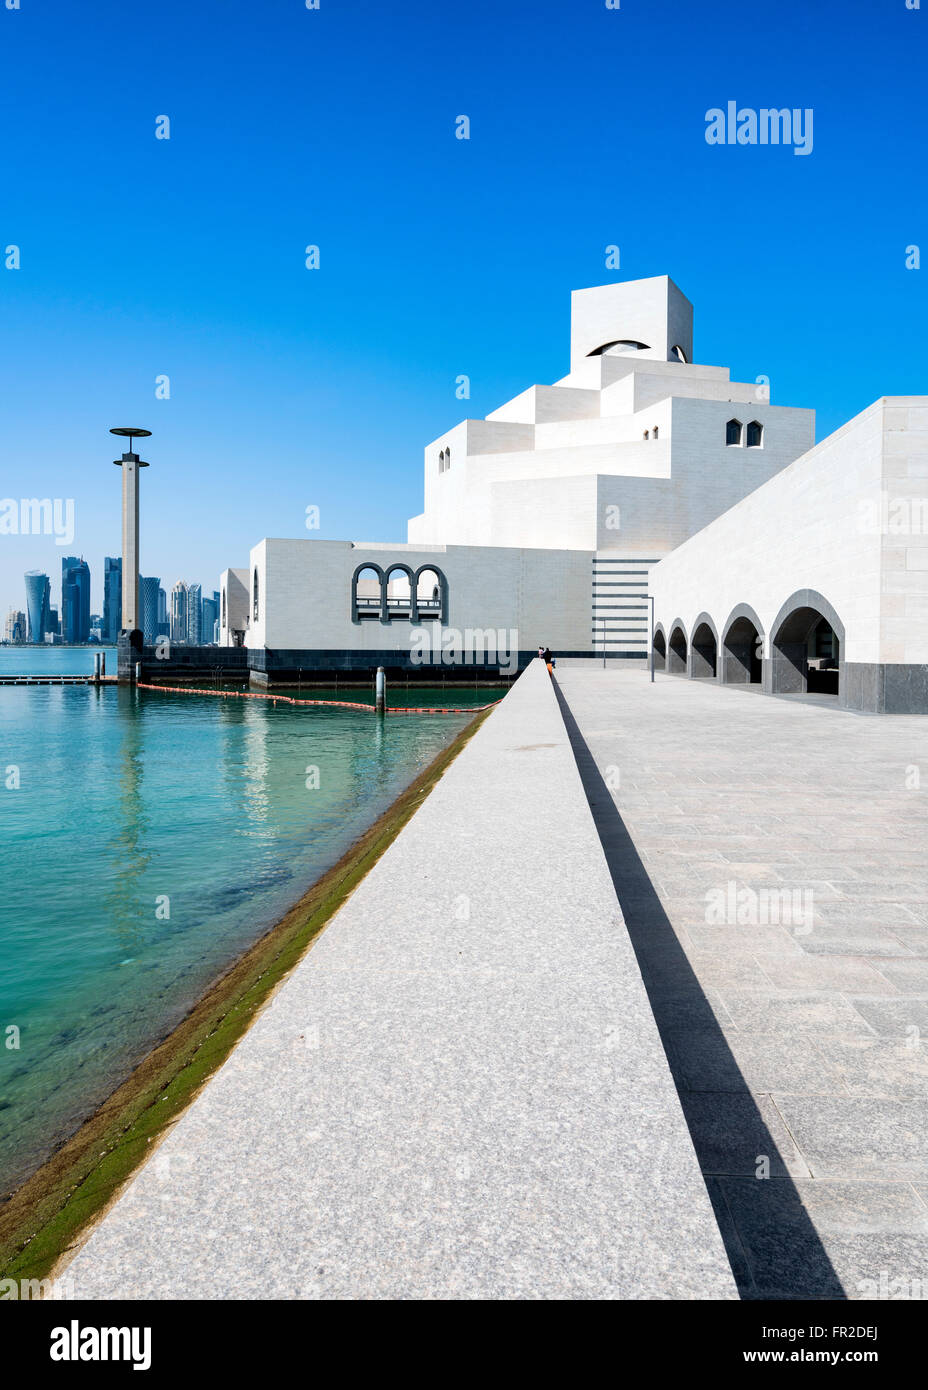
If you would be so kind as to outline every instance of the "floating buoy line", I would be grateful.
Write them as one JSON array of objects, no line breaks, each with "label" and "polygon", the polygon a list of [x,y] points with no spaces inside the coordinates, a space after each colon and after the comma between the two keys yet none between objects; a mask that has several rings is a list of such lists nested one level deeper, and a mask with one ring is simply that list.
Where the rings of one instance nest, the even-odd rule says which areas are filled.
[{"label": "floating buoy line", "polygon": [[[305,699],[270,693],[246,691],[235,691],[185,687],[173,687],[137,682],[135,688],[168,693],[177,693],[225,698],[256,699],[298,706],[311,706],[346,709],[376,713],[376,705],[357,702]],[[419,713],[452,714],[476,713],[490,708],[499,701],[493,701],[478,706],[452,707],[386,707],[383,713],[401,715]]]}]

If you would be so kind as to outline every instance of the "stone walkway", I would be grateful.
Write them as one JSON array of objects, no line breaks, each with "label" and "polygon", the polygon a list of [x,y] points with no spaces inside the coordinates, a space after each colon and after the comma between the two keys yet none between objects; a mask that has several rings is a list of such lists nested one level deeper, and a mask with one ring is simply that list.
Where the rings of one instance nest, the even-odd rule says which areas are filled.
[{"label": "stone walkway", "polygon": [[641,671],[563,670],[558,679],[569,732],[741,1295],[756,1298],[928,1297],[928,719],[863,716],[658,674],[653,686]]},{"label": "stone walkway", "polygon": [[536,661],[487,720],[95,1230],[64,1274],[76,1298],[402,1299],[737,1298],[737,1292],[551,682]]}]

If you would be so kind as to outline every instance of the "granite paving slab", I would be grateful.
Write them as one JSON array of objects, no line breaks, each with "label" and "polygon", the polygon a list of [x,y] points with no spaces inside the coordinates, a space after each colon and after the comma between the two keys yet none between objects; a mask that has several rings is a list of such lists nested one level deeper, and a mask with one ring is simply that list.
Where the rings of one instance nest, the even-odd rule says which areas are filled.
[{"label": "granite paving slab", "polygon": [[[750,698],[710,683],[616,669],[563,672],[557,683],[582,776],[693,1136],[739,1288],[747,1298],[928,1297],[928,1245],[923,1196],[928,1190],[928,906],[928,791],[907,786],[907,768],[928,756],[928,722],[916,716],[857,718],[830,703]],[[785,888],[800,894],[801,920],[777,917],[775,896]],[[767,1177],[755,1175],[749,1158],[765,1144],[775,1155]],[[742,897],[729,912],[731,884]],[[896,1280],[902,1293],[887,1294],[888,1281]]]},{"label": "granite paving slab", "polygon": [[490,716],[65,1269],[78,1298],[498,1299],[735,1298],[736,1287],[550,679],[535,662]]}]

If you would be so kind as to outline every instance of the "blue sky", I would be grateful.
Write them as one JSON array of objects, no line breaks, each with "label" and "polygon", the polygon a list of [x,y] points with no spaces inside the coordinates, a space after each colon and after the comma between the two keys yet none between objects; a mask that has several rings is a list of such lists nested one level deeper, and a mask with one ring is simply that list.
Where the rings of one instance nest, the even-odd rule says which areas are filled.
[{"label": "blue sky", "polygon": [[[927,270],[906,270],[905,246],[928,246],[923,104],[928,12],[895,0],[760,3],[624,0],[616,12],[600,1],[323,0],[317,12],[298,0],[22,1],[18,12],[0,7],[0,106],[4,126],[0,245],[21,247],[21,270],[0,269],[0,496],[74,497],[78,529],[69,547],[36,536],[0,536],[0,607],[24,606],[23,570],[49,568],[56,602],[62,553],[83,553],[94,571],[93,609],[100,610],[103,554],[119,552],[119,480],[109,425],[138,423],[153,431],[143,483],[142,572],[214,585],[223,566],[242,563],[261,535],[303,535],[306,506],[321,507],[320,537],[403,541],[406,518],[421,510],[423,445],[466,415],[482,416],[525,387],[566,373],[569,289],[668,272],[695,304],[695,359],[729,366],[738,380],[769,375],[774,403],[816,407],[820,439],[879,395],[928,392],[924,350]],[[706,145],[706,111],[732,99],[741,106],[813,108],[814,150]],[[306,244],[320,245],[321,269],[304,268]],[[621,246],[621,270],[605,269],[605,247]],[[454,398],[458,374],[471,377],[471,401]],[[457,115],[471,117],[471,140],[455,139]],[[171,140],[155,140],[157,116],[171,117]],[[171,399],[155,399],[156,377],[170,376]]]}]

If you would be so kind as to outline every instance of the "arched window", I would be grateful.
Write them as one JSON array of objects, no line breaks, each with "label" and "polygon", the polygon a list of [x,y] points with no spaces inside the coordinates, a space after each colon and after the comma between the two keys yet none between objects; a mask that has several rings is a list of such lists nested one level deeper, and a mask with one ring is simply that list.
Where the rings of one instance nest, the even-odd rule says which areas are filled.
[{"label": "arched window", "polygon": [[386,611],[389,618],[408,618],[412,616],[412,573],[405,565],[396,565],[387,570],[385,578],[386,590]]},{"label": "arched window", "polygon": [[649,430],[644,430],[643,435],[644,440],[649,440],[650,434],[649,435]]},{"label": "arched window", "polygon": [[396,620],[417,623],[427,621],[447,622],[448,585],[444,575],[435,565],[427,564],[415,572],[405,564],[397,563],[385,569],[369,563],[358,566],[352,578],[351,595],[352,622],[357,623],[367,618],[386,623]]},{"label": "arched window", "polygon": [[659,436],[659,427],[655,426],[652,432],[652,436],[654,440],[657,440]]},{"label": "arched window", "polygon": [[259,581],[257,568],[255,568],[253,576],[253,617],[256,622],[259,616]]},{"label": "arched window", "polygon": [[222,625],[224,628],[227,624],[227,595],[226,588],[223,587],[221,596],[222,600]]},{"label": "arched window", "polygon": [[612,340],[589,352],[588,357],[606,355],[611,356],[650,350],[649,345],[636,340]]},{"label": "arched window", "polygon": [[352,579],[351,602],[351,614],[353,623],[366,618],[381,620],[383,611],[384,593],[384,578],[382,570],[377,565],[362,565],[357,568]]},{"label": "arched window", "polygon": [[448,589],[446,577],[436,566],[427,565],[420,568],[414,576],[417,616],[419,622],[434,621],[447,622],[447,601]]},{"label": "arched window", "polygon": [[758,448],[763,447],[763,427],[761,423],[757,421],[751,421],[747,427],[747,447],[752,448]]},{"label": "arched window", "polygon": [[445,453],[443,449],[439,454],[439,473],[443,473],[445,470]]},{"label": "arched window", "polygon": [[451,452],[450,448],[446,448],[445,453],[445,469],[446,471],[450,470],[451,464]]},{"label": "arched window", "polygon": [[730,419],[726,425],[726,446],[740,446],[742,443],[742,433],[743,429],[742,422],[736,419]]}]

